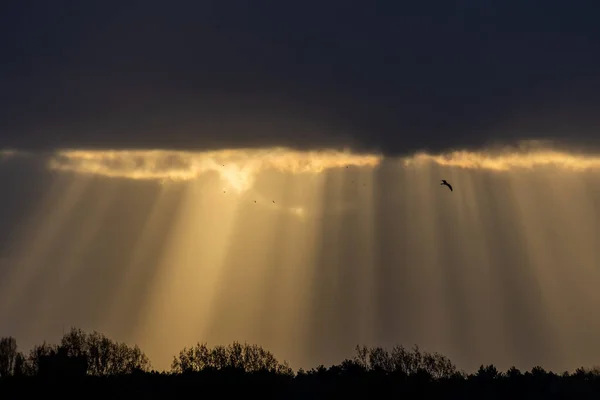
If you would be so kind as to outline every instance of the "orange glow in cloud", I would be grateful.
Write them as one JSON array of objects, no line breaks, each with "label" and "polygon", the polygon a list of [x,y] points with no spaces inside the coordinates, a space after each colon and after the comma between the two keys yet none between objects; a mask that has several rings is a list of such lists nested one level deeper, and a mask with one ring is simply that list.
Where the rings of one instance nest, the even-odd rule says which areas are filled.
[{"label": "orange glow in cloud", "polygon": [[216,172],[235,189],[240,192],[251,187],[257,174],[270,169],[285,173],[319,173],[328,169],[349,166],[359,166],[376,167],[383,157],[376,155],[360,155],[336,151],[295,151],[283,148],[273,148],[271,149],[243,150],[226,150],[202,152],[194,152],[155,150],[122,150],[100,151],[64,150],[56,153],[49,163],[50,169],[89,174],[96,174],[109,177],[149,180],[170,180],[179,181],[194,180],[204,173]]}]

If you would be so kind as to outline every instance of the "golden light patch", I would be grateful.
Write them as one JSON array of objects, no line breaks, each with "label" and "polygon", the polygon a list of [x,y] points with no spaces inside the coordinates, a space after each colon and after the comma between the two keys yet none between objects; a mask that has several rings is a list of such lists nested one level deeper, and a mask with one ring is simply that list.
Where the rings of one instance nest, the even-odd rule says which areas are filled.
[{"label": "golden light patch", "polygon": [[273,148],[271,149],[246,149],[197,152],[154,150],[117,150],[103,151],[63,150],[56,153],[49,161],[49,168],[56,170],[123,178],[149,180],[192,180],[205,173],[215,171],[237,191],[243,191],[252,186],[255,177],[259,172],[270,169],[286,173],[320,173],[327,169],[349,166],[376,167],[383,157],[376,155],[361,155],[331,150],[317,151],[296,151],[283,148]]},{"label": "golden light patch", "polygon": [[582,154],[571,153],[553,149],[545,142],[525,142],[516,147],[508,147],[496,149],[476,151],[459,150],[438,154],[417,153],[413,156],[404,159],[404,164],[408,166],[413,165],[420,165],[433,162],[439,165],[469,169],[480,169],[500,171],[523,168],[530,169],[537,167],[552,166],[575,170],[584,170],[600,168],[600,157]]}]

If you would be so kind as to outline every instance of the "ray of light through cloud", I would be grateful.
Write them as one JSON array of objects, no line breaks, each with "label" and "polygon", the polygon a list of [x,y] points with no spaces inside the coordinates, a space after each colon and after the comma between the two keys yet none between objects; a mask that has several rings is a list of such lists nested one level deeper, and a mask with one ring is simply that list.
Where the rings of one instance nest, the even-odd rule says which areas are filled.
[{"label": "ray of light through cloud", "polygon": [[[598,303],[600,249],[595,243],[600,234],[599,156],[563,151],[545,144],[528,144],[519,147],[416,155],[393,159],[377,155],[328,150],[298,151],[283,148],[226,150],[206,152],[147,150],[63,150],[45,156],[47,190],[28,214],[16,217],[10,246],[0,243],[0,319],[19,329],[14,335],[33,342],[57,338],[64,324],[100,331],[141,345],[159,369],[168,368],[175,352],[198,341],[221,344],[236,340],[260,343],[297,368],[332,363],[348,356],[355,345],[417,344],[447,355],[465,369],[476,368],[483,358],[503,369],[517,363],[524,369],[536,364],[562,370],[593,362],[600,354],[595,338],[600,332],[600,324],[593,316],[593,305]],[[455,187],[453,193],[438,183],[445,178]],[[3,159],[0,168],[11,168],[12,158]]]}]

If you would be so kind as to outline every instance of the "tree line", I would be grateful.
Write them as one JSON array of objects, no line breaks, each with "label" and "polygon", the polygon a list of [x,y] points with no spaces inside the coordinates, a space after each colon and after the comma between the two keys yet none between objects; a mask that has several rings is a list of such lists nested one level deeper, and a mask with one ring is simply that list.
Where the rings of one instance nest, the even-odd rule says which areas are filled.
[{"label": "tree line", "polygon": [[[514,367],[502,372],[492,365],[482,366],[471,374],[460,370],[445,355],[423,351],[417,346],[410,348],[396,346],[389,350],[381,347],[356,346],[354,356],[330,367],[320,366],[307,370],[301,369],[294,371],[286,361],[281,362],[270,352],[257,345],[237,342],[224,346],[209,347],[204,342],[183,349],[174,357],[170,371],[154,372],[149,359],[139,347],[115,341],[98,332],[87,333],[74,327],[57,344],[44,343],[34,346],[27,354],[19,351],[15,337],[0,338],[0,395],[7,391],[13,393],[37,389],[63,391],[73,383],[97,385],[96,391],[110,391],[122,393],[122,385],[149,395],[172,395],[171,384],[181,388],[197,385],[226,384],[230,389],[248,384],[272,387],[270,392],[275,398],[283,393],[316,396],[345,392],[349,395],[359,393],[372,394],[374,390],[400,393],[429,392],[433,395],[449,396],[453,393],[462,398],[470,393],[475,396],[526,393],[530,397],[538,395],[547,398],[600,393],[600,368],[579,368],[573,372],[555,373],[538,366],[523,372]],[[56,382],[71,382],[67,387]]]},{"label": "tree line", "polygon": [[150,367],[150,361],[138,346],[131,347],[124,343],[115,341],[98,332],[86,333],[80,329],[72,328],[68,333],[64,334],[59,344],[49,344],[45,342],[34,346],[26,355],[18,350],[16,339],[12,337],[4,337],[0,339],[0,378],[15,376],[77,375],[88,375],[103,376],[129,374],[138,371],[148,371]]}]

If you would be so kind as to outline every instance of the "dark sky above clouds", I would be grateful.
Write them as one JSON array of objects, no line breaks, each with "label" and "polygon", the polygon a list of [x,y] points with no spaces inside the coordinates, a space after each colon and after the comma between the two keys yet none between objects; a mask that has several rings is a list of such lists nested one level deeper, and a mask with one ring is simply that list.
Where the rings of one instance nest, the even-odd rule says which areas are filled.
[{"label": "dark sky above clouds", "polygon": [[331,146],[399,153],[423,149],[438,150],[450,147],[479,146],[490,141],[511,141],[521,139],[563,139],[590,146],[600,141],[600,23],[600,6],[593,1],[432,0],[412,1],[270,1],[215,0],[193,1],[39,1],[11,0],[0,4],[0,131],[2,147],[168,148],[191,149],[279,145],[303,148]]}]

